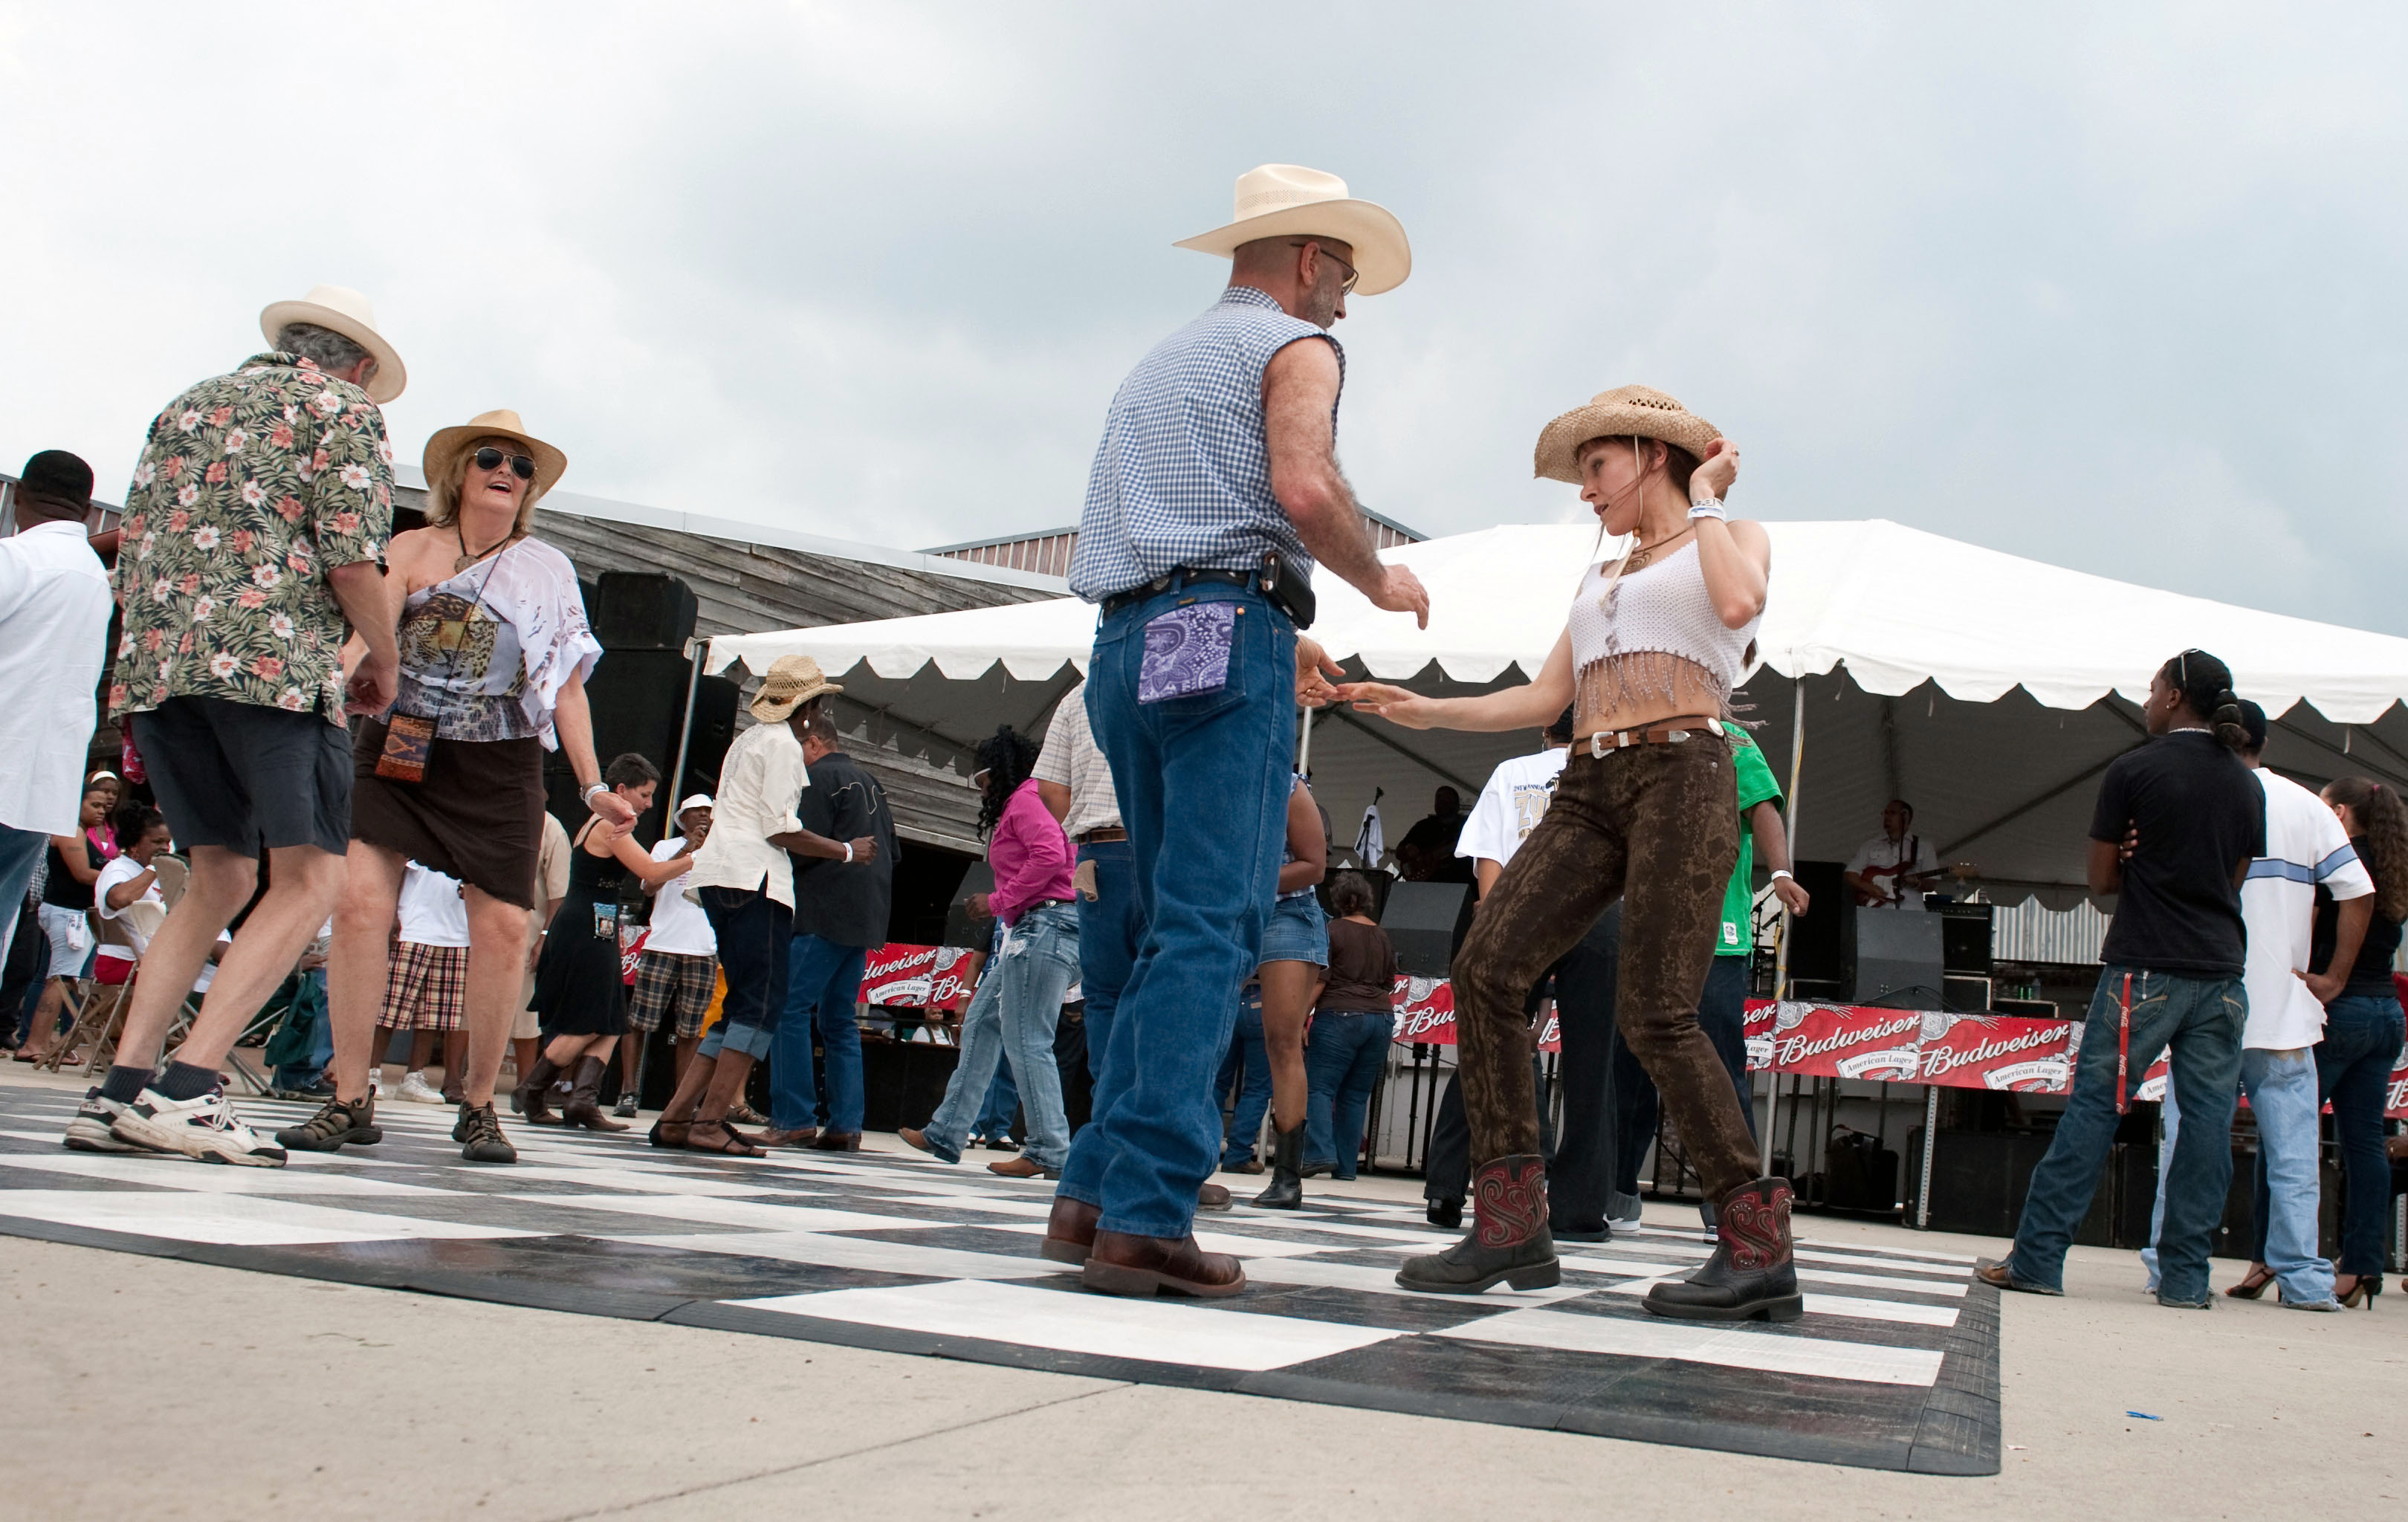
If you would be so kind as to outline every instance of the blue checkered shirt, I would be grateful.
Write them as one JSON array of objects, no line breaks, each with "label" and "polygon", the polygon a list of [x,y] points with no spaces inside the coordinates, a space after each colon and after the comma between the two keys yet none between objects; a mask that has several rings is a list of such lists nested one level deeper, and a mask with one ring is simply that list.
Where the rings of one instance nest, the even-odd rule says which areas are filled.
[{"label": "blue checkered shirt", "polygon": [[1300,337],[1326,339],[1338,353],[1343,378],[1343,351],[1324,329],[1287,315],[1269,294],[1250,286],[1232,286],[1206,311],[1152,350],[1125,380],[1113,399],[1091,473],[1068,580],[1072,592],[1092,602],[1147,582],[1175,568],[1254,568],[1275,548],[1309,575],[1313,563],[1271,490],[1262,394],[1262,373],[1274,353]]}]

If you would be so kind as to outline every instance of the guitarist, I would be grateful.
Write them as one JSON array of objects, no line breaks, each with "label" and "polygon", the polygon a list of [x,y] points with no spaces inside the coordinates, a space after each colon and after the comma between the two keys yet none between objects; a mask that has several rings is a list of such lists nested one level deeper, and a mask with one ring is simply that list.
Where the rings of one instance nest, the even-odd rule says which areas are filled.
[{"label": "guitarist", "polygon": [[1932,846],[1910,831],[1914,811],[1903,799],[1892,799],[1883,814],[1884,833],[1866,841],[1851,859],[1842,878],[1859,907],[1923,910],[1923,894],[1937,885],[1941,872]]}]

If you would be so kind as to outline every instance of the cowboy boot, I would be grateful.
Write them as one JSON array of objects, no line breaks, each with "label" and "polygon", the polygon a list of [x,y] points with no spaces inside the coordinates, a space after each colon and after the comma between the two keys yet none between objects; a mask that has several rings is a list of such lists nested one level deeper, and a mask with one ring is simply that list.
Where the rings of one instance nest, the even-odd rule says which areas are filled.
[{"label": "cowboy boot", "polygon": [[1792,1255],[1792,1189],[1785,1178],[1761,1178],[1733,1188],[1718,1201],[1718,1243],[1709,1261],[1685,1280],[1658,1283],[1643,1301],[1648,1312],[1670,1318],[1726,1321],[1755,1319],[1792,1322],[1803,1314]]},{"label": "cowboy boot", "polygon": [[1471,1180],[1474,1229],[1451,1248],[1409,1259],[1396,1276],[1399,1287],[1427,1293],[1478,1294],[1503,1281],[1518,1291],[1548,1287],[1559,1284],[1560,1268],[1548,1225],[1544,1164],[1538,1155],[1516,1155],[1482,1164]]},{"label": "cowboy boot", "polygon": [[580,1059],[570,1099],[563,1113],[564,1122],[571,1127],[580,1126],[598,1132],[623,1132],[629,1128],[625,1124],[607,1117],[598,1101],[598,1086],[608,1071],[604,1059],[587,1055]]},{"label": "cowboy boot", "polygon": [[1257,1208],[1293,1210],[1300,1208],[1302,1201],[1300,1163],[1305,1127],[1301,1123],[1292,1130],[1275,1131],[1272,1154],[1272,1183],[1251,1201]]},{"label": "cowboy boot", "polygon": [[548,1089],[564,1070],[547,1056],[540,1055],[512,1092],[513,1108],[531,1125],[547,1126],[561,1124],[560,1117],[550,1110],[547,1103]]}]

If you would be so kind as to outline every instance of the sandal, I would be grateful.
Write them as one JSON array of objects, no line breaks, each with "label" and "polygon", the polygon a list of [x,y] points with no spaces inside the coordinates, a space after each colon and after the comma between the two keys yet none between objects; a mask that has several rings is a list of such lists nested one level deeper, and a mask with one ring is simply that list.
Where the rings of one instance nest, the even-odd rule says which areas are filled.
[{"label": "sandal", "polygon": [[2269,1285],[2274,1283],[2275,1275],[2262,1264],[2252,1266],[2243,1280],[2227,1288],[2225,1293],[2228,1297],[2254,1300],[2259,1299]]},{"label": "sandal", "polygon": [[693,1122],[671,1121],[664,1118],[657,1121],[647,1135],[652,1147],[666,1149],[683,1149]]},{"label": "sandal", "polygon": [[[761,1157],[767,1155],[730,1127],[719,1122],[703,1122],[698,1120],[692,1123],[687,1140],[683,1143],[683,1149],[716,1155]],[[725,1141],[717,1143],[695,1139],[692,1133],[706,1127],[720,1129]]]}]

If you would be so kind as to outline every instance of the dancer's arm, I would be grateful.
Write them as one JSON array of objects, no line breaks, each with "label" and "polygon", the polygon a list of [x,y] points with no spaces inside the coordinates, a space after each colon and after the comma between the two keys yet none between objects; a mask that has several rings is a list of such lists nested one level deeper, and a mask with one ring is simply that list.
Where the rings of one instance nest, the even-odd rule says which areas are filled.
[{"label": "dancer's arm", "polygon": [[1548,656],[1537,679],[1526,684],[1474,697],[1426,698],[1392,684],[1374,682],[1343,683],[1335,688],[1338,699],[1406,727],[1489,732],[1541,727],[1557,717],[1573,698],[1571,646],[1568,628]]},{"label": "dancer's arm", "polygon": [[1286,840],[1289,854],[1297,858],[1282,867],[1277,877],[1277,891],[1283,894],[1319,883],[1326,873],[1326,843],[1322,834],[1319,813],[1308,790],[1298,783],[1292,788],[1287,812]]},{"label": "dancer's arm", "polygon": [[622,831],[611,841],[611,854],[626,869],[635,874],[648,892],[684,874],[692,867],[693,854],[688,852],[665,860],[655,860],[645,849],[635,842],[630,832]]},{"label": "dancer's arm", "polygon": [[[1762,613],[1769,581],[1770,540],[1762,525],[1751,521],[1727,522],[1717,515],[1693,518],[1700,570],[1718,618],[1727,628],[1740,629]],[[1739,454],[1728,439],[1717,438],[1711,444],[1692,476],[1690,489],[1692,503],[1719,502],[1737,477]]]},{"label": "dancer's arm", "polygon": [[1286,344],[1267,364],[1262,381],[1271,490],[1308,550],[1329,570],[1358,589],[1376,608],[1414,613],[1420,627],[1428,625],[1428,596],[1411,568],[1381,563],[1364,524],[1363,512],[1334,457],[1334,424],[1341,376],[1336,350],[1327,342],[1301,340]]}]

